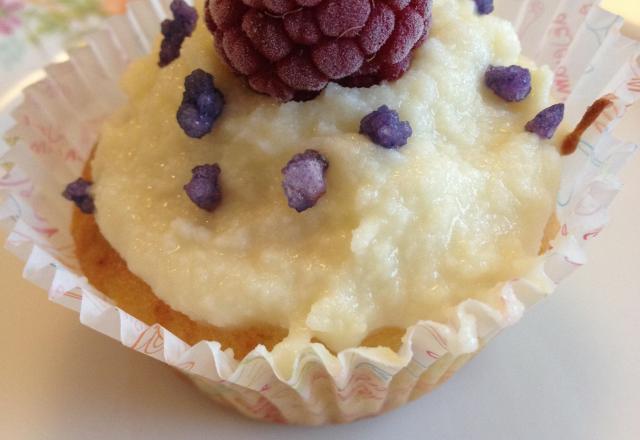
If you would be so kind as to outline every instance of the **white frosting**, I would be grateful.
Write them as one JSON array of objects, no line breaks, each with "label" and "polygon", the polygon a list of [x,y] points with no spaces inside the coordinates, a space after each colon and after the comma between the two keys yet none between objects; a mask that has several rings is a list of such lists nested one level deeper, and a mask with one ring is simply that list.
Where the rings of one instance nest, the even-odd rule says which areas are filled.
[{"label": "white frosting", "polygon": [[[297,340],[315,337],[336,350],[357,345],[370,331],[387,326],[406,327],[421,319],[445,320],[448,308],[469,296],[491,301],[488,293],[495,284],[521,275],[537,254],[546,222],[552,214],[561,166],[555,146],[523,130],[525,123],[548,104],[551,71],[533,67],[519,57],[520,46],[511,24],[491,16],[476,16],[469,0],[434,0],[434,25],[430,39],[417,51],[410,71],[399,81],[366,89],[348,89],[332,84],[313,102],[280,104],[250,91],[216,56],[212,41],[201,20],[194,36],[186,40],[180,58],[162,70],[157,67],[157,53],[132,64],[122,81],[131,103],[113,116],[103,129],[93,164],[98,227],[125,260],[131,271],[148,283],[160,299],[194,319],[225,327],[264,323],[293,329]],[[198,140],[186,137],[174,119],[181,100],[184,77],[198,67],[212,73],[228,104],[210,135]],[[281,169],[294,154],[314,147],[328,159],[327,192],[315,207],[300,214],[288,207],[281,185]],[[360,118],[385,103],[396,110],[414,129],[408,145],[397,151],[382,149],[358,133]],[[523,103],[507,104],[483,86],[483,74],[489,64],[507,65],[517,63],[532,68],[533,92]],[[187,197],[182,187],[190,179],[192,167],[206,163],[220,163],[223,203],[212,213],[198,209]]]}]

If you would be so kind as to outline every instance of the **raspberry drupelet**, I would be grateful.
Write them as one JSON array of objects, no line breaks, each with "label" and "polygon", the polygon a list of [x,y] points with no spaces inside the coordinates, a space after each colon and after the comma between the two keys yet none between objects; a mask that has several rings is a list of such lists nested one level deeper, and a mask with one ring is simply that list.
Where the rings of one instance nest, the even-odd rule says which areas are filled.
[{"label": "raspberry drupelet", "polygon": [[251,88],[257,92],[269,95],[281,101],[306,100],[314,97],[332,81],[348,87],[368,87],[386,80],[395,80],[401,77],[410,66],[412,51],[427,39],[431,25],[431,12],[432,0],[207,0],[205,7],[205,20],[215,39],[215,45],[222,58],[237,74],[246,77]]}]

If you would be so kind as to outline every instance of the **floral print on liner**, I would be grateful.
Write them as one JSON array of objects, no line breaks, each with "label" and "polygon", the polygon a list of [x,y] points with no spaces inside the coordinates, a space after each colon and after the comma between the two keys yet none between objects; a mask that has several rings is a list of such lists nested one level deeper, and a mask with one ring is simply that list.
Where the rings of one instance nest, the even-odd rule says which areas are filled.
[{"label": "floral print on liner", "polygon": [[21,25],[21,20],[18,13],[23,9],[24,5],[20,0],[0,0],[0,35],[10,35]]}]

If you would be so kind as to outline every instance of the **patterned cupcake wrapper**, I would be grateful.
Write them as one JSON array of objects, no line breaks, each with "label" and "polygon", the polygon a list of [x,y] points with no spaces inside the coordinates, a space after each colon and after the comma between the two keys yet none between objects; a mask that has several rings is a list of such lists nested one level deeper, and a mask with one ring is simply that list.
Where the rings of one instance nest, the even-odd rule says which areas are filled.
[{"label": "patterned cupcake wrapper", "polygon": [[524,277],[495,287],[500,306],[494,308],[475,300],[465,300],[455,308],[451,323],[420,322],[408,329],[398,353],[360,347],[333,355],[320,344],[311,344],[296,357],[289,377],[284,377],[265,348],[258,347],[239,362],[216,342],[200,342],[192,347],[157,324],[149,326],[115,306],[89,284],[80,272],[69,230],[71,209],[60,196],[63,187],[80,173],[97,138],[101,122],[126,99],[118,87],[119,77],[130,61],[150,51],[161,20],[168,16],[168,0],[137,0],[129,4],[125,15],[107,19],[103,30],[88,37],[86,45],[69,51],[66,62],[46,67],[46,78],[24,90],[24,101],[13,114],[16,124],[5,136],[9,147],[0,159],[0,191],[5,197],[0,206],[0,222],[11,228],[6,247],[26,261],[24,276],[48,291],[51,300],[78,312],[82,323],[120,341],[124,345],[162,361],[188,375],[209,396],[253,418],[282,423],[321,425],[373,416],[402,405],[445,381],[500,330],[518,321],[525,309],[552,292],[557,282],[586,262],[582,244],[599,233],[607,219],[607,208],[620,187],[615,175],[636,147],[615,139],[610,131],[640,94],[640,42],[621,36],[622,19],[599,8],[595,2],[567,0],[497,0],[496,13],[512,20],[519,30],[525,55],[541,63],[548,63],[555,72],[554,95],[567,104],[567,122],[576,123],[588,105],[603,94],[611,94],[612,104],[583,135],[577,152],[566,158],[556,212],[562,227],[550,251],[540,257],[534,269]]}]

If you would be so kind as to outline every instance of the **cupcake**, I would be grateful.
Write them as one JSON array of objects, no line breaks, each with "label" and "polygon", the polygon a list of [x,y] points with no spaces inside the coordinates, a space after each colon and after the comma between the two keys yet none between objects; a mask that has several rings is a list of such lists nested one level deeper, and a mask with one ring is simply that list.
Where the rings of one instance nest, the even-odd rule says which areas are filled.
[{"label": "cupcake", "polygon": [[[234,350],[239,360],[258,344],[292,354],[314,341],[334,352],[360,346],[369,336],[388,332],[398,339],[387,345],[397,348],[406,329],[420,320],[446,321],[448,310],[469,297],[490,301],[493,286],[526,273],[539,254],[545,227],[553,215],[560,176],[560,147],[550,139],[562,118],[562,110],[543,136],[529,131],[526,125],[550,104],[551,72],[520,60],[518,41],[509,23],[479,13],[473,2],[453,0],[436,3],[431,38],[401,56],[410,67],[395,81],[375,77],[370,87],[345,87],[337,82],[365,82],[358,70],[372,70],[361,49],[327,61],[315,54],[334,51],[333,44],[355,40],[323,38],[329,43],[295,44],[290,31],[278,43],[271,34],[282,31],[274,12],[234,1],[209,3],[203,19],[175,50],[169,34],[152,54],[131,64],[121,81],[129,103],[106,121],[84,179],[92,182],[89,195],[80,199],[72,227],[82,268],[91,283],[125,310],[150,324],[157,322],[191,344],[211,338]],[[197,11],[178,1],[172,4],[176,18],[162,26],[164,30],[183,20],[193,27]],[[335,16],[324,27],[337,37],[365,19],[347,21],[334,30]],[[314,5],[285,16],[319,14],[312,22],[322,23],[324,9]],[[329,63],[349,65],[333,82],[325,74]],[[410,47],[430,33],[423,24],[408,42]],[[227,26],[224,8],[238,6]],[[214,21],[215,41],[204,23]],[[261,55],[278,51],[277,61]],[[256,55],[244,47],[250,40]],[[269,87],[255,87],[262,78]],[[431,2],[421,8],[431,14]],[[380,10],[393,10],[381,1]]]},{"label": "cupcake", "polygon": [[465,363],[497,330],[518,320],[528,291],[538,297],[551,293],[555,284],[544,270],[555,237],[566,225],[555,205],[563,181],[562,156],[574,154],[579,142],[620,100],[612,95],[594,102],[577,125],[563,123],[566,107],[551,96],[554,72],[523,57],[513,25],[493,15],[492,1],[448,0],[367,1],[363,0],[213,0],[194,6],[175,0],[150,53],[129,63],[120,84],[127,102],[106,119],[80,177],[65,187],[63,196],[75,204],[70,230],[81,272],[101,295],[97,315],[114,306],[139,326],[138,336],[125,338],[134,349],[165,345],[165,351],[149,351],[184,371],[212,397],[254,417],[277,422],[316,424],[350,421],[388,411],[432,389]]}]

